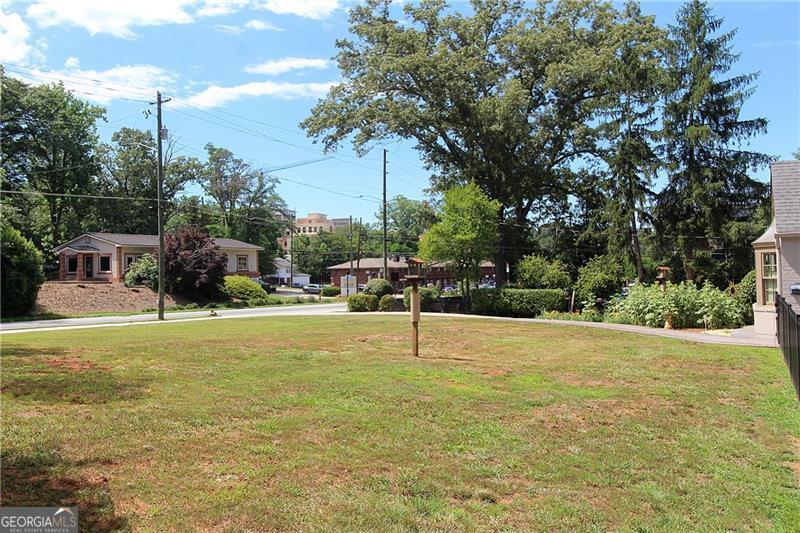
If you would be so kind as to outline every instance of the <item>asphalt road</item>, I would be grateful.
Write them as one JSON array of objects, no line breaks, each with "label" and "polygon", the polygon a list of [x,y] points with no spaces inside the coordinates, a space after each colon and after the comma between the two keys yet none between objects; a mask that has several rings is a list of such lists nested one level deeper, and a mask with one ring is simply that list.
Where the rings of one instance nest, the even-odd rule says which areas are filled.
[{"label": "asphalt road", "polygon": [[[322,315],[342,312],[346,312],[346,304],[342,303],[291,305],[256,308],[232,309],[215,309],[216,316],[212,317],[209,310],[197,311],[171,312],[165,314],[166,319],[163,323],[169,323],[195,320],[275,316]],[[0,324],[0,335],[40,331],[110,326],[123,326],[141,323],[158,323],[156,312],[124,316],[111,316],[72,318],[4,323]]]}]

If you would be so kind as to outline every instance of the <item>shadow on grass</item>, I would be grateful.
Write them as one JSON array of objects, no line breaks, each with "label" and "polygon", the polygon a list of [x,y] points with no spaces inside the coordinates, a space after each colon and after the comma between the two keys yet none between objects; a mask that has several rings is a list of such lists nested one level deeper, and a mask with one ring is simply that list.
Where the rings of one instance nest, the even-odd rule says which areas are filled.
[{"label": "shadow on grass", "polygon": [[49,404],[64,403],[87,404],[101,404],[116,401],[140,399],[144,394],[149,380],[143,377],[120,377],[113,370],[98,366],[92,362],[74,358],[70,359],[56,359],[17,366],[5,362],[1,388],[3,395],[30,401]]},{"label": "shadow on grass", "polygon": [[130,526],[126,518],[116,514],[115,504],[108,494],[106,478],[94,480],[67,474],[73,465],[65,461],[54,451],[40,449],[21,453],[16,450],[5,450],[0,458],[2,462],[0,504],[4,506],[77,506],[79,510],[79,531],[130,531]]}]

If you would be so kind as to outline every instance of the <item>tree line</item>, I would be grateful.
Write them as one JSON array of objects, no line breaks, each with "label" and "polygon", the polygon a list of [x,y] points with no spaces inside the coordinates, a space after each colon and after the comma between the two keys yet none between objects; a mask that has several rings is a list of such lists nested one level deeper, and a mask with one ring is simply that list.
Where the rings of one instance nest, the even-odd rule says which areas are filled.
[{"label": "tree line", "polygon": [[[2,78],[2,96],[0,134],[2,141],[0,168],[3,189],[21,194],[4,194],[1,217],[42,251],[48,265],[54,261],[52,248],[87,231],[157,234],[157,161],[156,142],[151,132],[127,127],[114,131],[108,143],[100,142],[96,127],[106,121],[104,108],[86,102],[60,84],[32,85],[0,74]],[[174,142],[168,141],[164,157],[164,194],[167,231],[186,225],[200,227],[216,237],[229,237],[264,246],[259,265],[267,271],[278,251],[277,239],[291,223],[285,203],[276,191],[277,179],[235,155],[226,148],[206,144],[206,161],[177,154]],[[188,184],[199,184],[205,195],[185,195]]]},{"label": "tree line", "polygon": [[664,29],[634,1],[617,8],[612,3],[588,0],[540,1],[531,6],[508,0],[472,0],[469,15],[455,11],[443,0],[424,0],[403,5],[404,20],[392,18],[389,1],[373,1],[354,7],[350,13],[350,37],[337,42],[341,80],[300,125],[330,151],[347,141],[361,154],[375,144],[397,137],[412,140],[430,172],[433,190],[442,193],[457,185],[474,183],[498,206],[492,222],[498,236],[493,252],[499,284],[526,254],[545,254],[563,262],[573,275],[593,257],[603,256],[642,281],[652,277],[656,264],[669,265],[675,280],[711,281],[720,286],[739,279],[753,267],[751,242],[769,224],[768,186],[750,175],[772,159],[745,146],[750,139],[766,132],[767,120],[741,116],[742,105],[755,89],[756,74],[730,74],[738,56],[731,47],[736,30],[722,30],[723,23],[702,0],[690,0],[679,9],[674,23]]}]

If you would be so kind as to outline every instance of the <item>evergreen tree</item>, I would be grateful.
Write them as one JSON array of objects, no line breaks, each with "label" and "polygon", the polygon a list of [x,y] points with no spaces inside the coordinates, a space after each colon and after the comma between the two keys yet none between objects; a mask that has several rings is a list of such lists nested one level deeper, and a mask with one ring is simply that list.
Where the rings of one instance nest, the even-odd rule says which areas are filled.
[{"label": "evergreen tree", "polygon": [[[724,237],[731,234],[730,225],[749,220],[766,198],[766,186],[750,178],[747,173],[770,162],[767,155],[744,149],[740,144],[755,135],[766,132],[767,122],[764,118],[744,119],[740,117],[742,105],[752,93],[757,73],[725,77],[739,56],[730,47],[736,30],[718,34],[723,21],[713,15],[707,2],[692,0],[679,9],[676,26],[671,26],[667,57],[669,84],[663,119],[665,159],[669,181],[657,201],[658,233],[669,242],[675,253],[675,266],[683,269],[688,279],[699,281],[714,275],[714,257],[727,256],[731,248],[748,245],[736,231],[736,241]],[[723,274],[730,279],[735,277],[732,271]]]},{"label": "evergreen tree", "polygon": [[639,234],[642,222],[649,219],[648,208],[652,193],[651,188],[659,163],[654,142],[657,135],[657,105],[663,93],[664,76],[661,59],[664,42],[664,32],[656,27],[652,16],[644,17],[637,3],[628,2],[620,15],[620,22],[614,29],[616,46],[607,81],[608,93],[602,113],[604,121],[604,136],[608,145],[599,152],[608,168],[607,176],[603,183],[607,198],[605,208],[601,213],[609,235],[609,251],[614,255],[627,256],[635,267],[638,279],[643,282],[645,278]]}]

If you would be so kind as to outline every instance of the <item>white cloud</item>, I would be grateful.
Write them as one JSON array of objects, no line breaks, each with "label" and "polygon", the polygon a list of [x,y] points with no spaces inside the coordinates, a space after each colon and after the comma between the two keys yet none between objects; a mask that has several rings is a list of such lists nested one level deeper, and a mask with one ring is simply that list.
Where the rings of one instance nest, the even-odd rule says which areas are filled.
[{"label": "white cloud", "polygon": [[39,0],[27,9],[27,15],[43,28],[61,25],[70,25],[84,28],[92,35],[107,33],[117,37],[131,39],[135,37],[133,26],[149,26],[167,24],[184,24],[193,22],[194,18],[185,8],[195,0],[141,0],[120,2],[104,0]]},{"label": "white cloud", "polygon": [[276,26],[269,22],[254,19],[248,21],[242,26],[218,24],[213,27],[219,31],[237,35],[242,33],[247,30],[262,31],[268,30],[271,31],[284,31],[283,29]]},{"label": "white cloud", "polygon": [[277,75],[295,70],[310,69],[325,69],[329,67],[330,63],[327,59],[312,58],[286,57],[279,59],[271,60],[255,65],[246,66],[244,69],[245,72],[253,74]]},{"label": "white cloud", "polygon": [[41,71],[33,69],[25,75],[17,76],[29,82],[36,84],[62,82],[66,88],[74,91],[80,97],[105,105],[118,98],[131,98],[137,100],[154,99],[156,90],[174,92],[178,77],[163,69],[149,64],[131,65],[119,65],[106,70],[81,69],[79,58],[70,56],[65,62],[65,69],[59,72]]},{"label": "white cloud", "polygon": [[6,13],[4,4],[0,2],[0,62],[16,63],[25,64],[37,53],[37,49],[28,42],[31,35],[29,27],[24,21],[18,13]]},{"label": "white cloud", "polygon": [[788,46],[800,46],[800,40],[786,40],[780,41],[770,40],[768,41],[764,41],[753,44],[753,47],[758,48],[770,48]]},{"label": "white cloud", "polygon": [[290,14],[306,18],[319,20],[327,17],[334,11],[340,7],[340,0],[266,0],[260,7],[277,14]]},{"label": "white cloud", "polygon": [[[224,87],[220,86],[212,86],[183,100],[192,105],[205,108],[219,107],[231,102],[250,97],[268,96],[283,99],[318,98],[324,96],[327,92],[337,82],[305,83],[297,83],[265,81],[261,82],[253,82],[235,86]],[[180,106],[182,101],[175,101],[175,105]]]},{"label": "white cloud", "polygon": [[[154,26],[168,24],[188,24],[200,17],[211,17],[232,14],[246,8],[261,8],[277,14],[288,14],[319,20],[325,18],[341,6],[338,0],[115,0],[34,0],[27,10],[27,16],[42,28],[64,25],[82,27],[92,35],[103,33],[130,40],[136,37],[134,27]],[[261,30],[278,30],[269,23],[253,20],[246,29]],[[219,29],[232,31],[236,26],[223,26]],[[19,15],[10,15],[20,20]]]},{"label": "white cloud", "polygon": [[262,31],[266,30],[271,31],[284,31],[283,29],[276,26],[269,22],[255,19],[253,19],[248,21],[244,24],[244,28],[257,31]]}]

